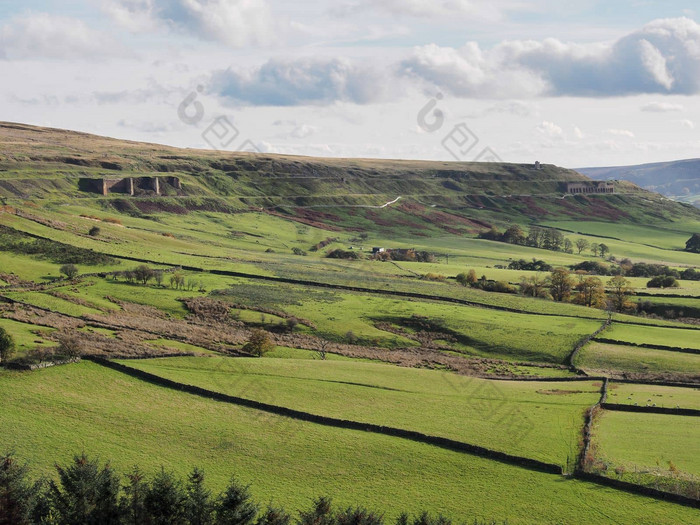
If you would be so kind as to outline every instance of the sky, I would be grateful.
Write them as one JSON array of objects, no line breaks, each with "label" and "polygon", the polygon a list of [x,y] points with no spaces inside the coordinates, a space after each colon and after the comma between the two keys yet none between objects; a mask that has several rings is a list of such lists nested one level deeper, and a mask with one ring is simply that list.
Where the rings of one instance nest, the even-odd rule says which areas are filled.
[{"label": "sky", "polygon": [[194,148],[320,156],[553,163],[569,168],[634,164],[700,157],[700,8],[690,1],[410,0],[22,0],[0,0],[0,120],[77,130],[120,138]]}]

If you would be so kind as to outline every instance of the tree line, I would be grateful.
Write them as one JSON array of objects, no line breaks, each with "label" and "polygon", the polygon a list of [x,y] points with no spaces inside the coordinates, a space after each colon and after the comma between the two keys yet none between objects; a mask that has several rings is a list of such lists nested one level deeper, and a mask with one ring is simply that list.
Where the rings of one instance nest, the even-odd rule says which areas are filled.
[{"label": "tree line", "polygon": [[570,302],[590,307],[614,310],[620,312],[631,310],[635,305],[629,301],[629,297],[634,293],[631,283],[624,277],[620,275],[614,276],[605,283],[598,277],[579,273],[574,273],[566,267],[553,268],[548,275],[537,274],[528,276],[523,276],[517,288],[504,281],[488,281],[485,276],[478,278],[474,268],[456,276],[457,282],[463,285],[488,291],[507,293],[518,293],[522,295],[536,298],[549,299],[560,302]]},{"label": "tree line", "polygon": [[575,250],[579,255],[588,249],[595,256],[605,257],[611,251],[605,243],[592,243],[584,238],[579,238],[574,241],[567,237],[559,230],[552,228],[530,227],[527,233],[518,225],[513,225],[501,233],[498,228],[493,227],[488,231],[479,234],[478,238],[489,240],[555,251],[560,251],[573,254]]},{"label": "tree line", "polygon": [[[66,466],[56,466],[56,478],[31,481],[27,464],[21,464],[11,453],[0,458],[0,525],[245,525],[384,525],[386,521],[382,513],[359,506],[336,508],[329,497],[318,497],[295,518],[283,508],[269,504],[264,508],[253,500],[249,486],[244,485],[234,475],[223,493],[215,494],[206,486],[204,471],[195,467],[184,481],[163,468],[149,479],[137,465],[121,479],[109,463],[103,465],[83,453]],[[404,513],[395,521],[396,525],[452,525],[452,521],[440,515],[435,516],[425,512],[412,517]],[[475,519],[474,524],[486,523]]]}]

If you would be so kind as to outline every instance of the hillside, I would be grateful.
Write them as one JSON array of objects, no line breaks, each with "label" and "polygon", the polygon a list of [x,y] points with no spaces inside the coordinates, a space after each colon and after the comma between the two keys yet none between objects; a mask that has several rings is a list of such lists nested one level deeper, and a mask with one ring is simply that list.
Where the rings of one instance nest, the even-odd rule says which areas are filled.
[{"label": "hillside", "polygon": [[[652,220],[698,219],[698,213],[627,183],[618,183],[615,195],[577,195],[564,198],[567,182],[583,182],[590,180],[574,171],[548,165],[537,171],[534,165],[374,160],[370,159],[330,159],[178,149],[164,146],[123,141],[73,132],[0,122],[0,197],[7,199],[42,199],[49,202],[70,199],[95,200],[91,179],[141,177],[178,177],[181,187],[175,188],[163,179],[163,195],[156,197],[147,188],[130,200],[119,193],[112,193],[100,203],[101,207],[135,215],[164,212],[185,213],[192,210],[231,211],[260,209],[324,228],[358,229],[374,223],[397,233],[408,230],[413,234],[426,235],[429,230],[472,233],[496,224],[542,220],[587,218],[645,224]],[[393,204],[379,220],[373,208]]]},{"label": "hillside", "polygon": [[[593,188],[594,182],[579,173],[553,166],[313,158],[179,149],[0,122],[0,329],[15,341],[14,353],[0,362],[0,394],[8,401],[0,412],[0,437],[35,476],[55,477],[55,468],[82,451],[125,472],[138,462],[148,479],[163,466],[181,476],[200,465],[215,492],[235,473],[259,502],[281,504],[295,517],[315,497],[330,496],[337,505],[375,508],[390,524],[401,512],[442,514],[453,520],[433,523],[690,523],[700,502],[700,427],[696,423],[700,401],[700,255],[683,249],[689,236],[700,231],[700,210],[625,182],[615,182],[614,193],[566,194],[567,189]],[[649,288],[650,275],[677,278],[673,287]],[[565,275],[569,293],[555,298],[554,275]],[[507,241],[503,232],[509,226],[521,231],[518,243]]]},{"label": "hillside", "polygon": [[645,164],[632,166],[581,168],[576,171],[597,180],[620,179],[629,181],[648,190],[660,193],[679,201],[694,204],[700,208],[700,159],[690,159],[686,160]]}]

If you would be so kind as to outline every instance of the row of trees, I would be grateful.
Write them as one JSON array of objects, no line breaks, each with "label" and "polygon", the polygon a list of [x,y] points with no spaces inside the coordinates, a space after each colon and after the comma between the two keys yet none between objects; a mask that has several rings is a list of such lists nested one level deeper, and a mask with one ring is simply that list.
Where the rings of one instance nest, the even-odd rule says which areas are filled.
[{"label": "row of trees", "polygon": [[[126,271],[116,272],[112,274],[114,279],[122,278],[130,283],[137,283],[146,286],[153,280],[158,287],[165,286],[166,271],[158,269],[153,269],[144,264]],[[179,269],[169,273],[168,281],[171,288],[179,290],[197,290],[201,292],[206,292],[203,282],[192,277],[186,277],[184,272]]]},{"label": "row of trees", "polygon": [[554,268],[548,275],[537,274],[522,278],[517,289],[505,281],[488,281],[485,276],[478,278],[474,269],[456,276],[457,282],[463,285],[490,291],[506,293],[518,293],[530,297],[550,299],[560,302],[570,302],[596,308],[609,308],[619,312],[631,309],[634,305],[629,301],[629,297],[634,294],[630,282],[621,275],[613,276],[605,285],[600,278],[580,273],[574,273],[565,267]]},{"label": "row of trees", "polygon": [[629,297],[634,293],[630,282],[622,276],[614,276],[604,284],[600,278],[594,276],[576,275],[566,268],[556,268],[547,276],[534,275],[523,278],[520,284],[520,293],[531,297],[550,298],[555,301],[562,302],[570,302],[596,308],[609,308],[616,311],[621,312],[631,309],[634,305],[629,301]]},{"label": "row of trees", "polygon": [[480,234],[479,238],[513,244],[569,253],[573,253],[576,248],[578,255],[589,249],[594,256],[604,257],[611,251],[605,243],[590,243],[586,238],[579,238],[574,241],[564,236],[562,232],[556,229],[550,228],[531,227],[527,233],[518,225],[512,225],[505,232],[501,232],[494,226],[488,231]]},{"label": "row of trees", "polygon": [[[334,508],[331,498],[320,497],[294,519],[285,509],[269,505],[264,510],[252,498],[249,488],[233,477],[227,488],[219,495],[215,495],[206,487],[204,471],[195,467],[184,482],[163,468],[149,480],[137,466],[122,480],[109,464],[101,466],[98,461],[83,455],[75,457],[72,463],[65,467],[57,466],[57,479],[33,482],[29,479],[28,468],[11,455],[0,457],[0,525],[28,525],[32,524],[71,525],[292,525],[384,525],[383,514],[360,507]],[[451,521],[441,516],[435,517],[425,513],[413,518],[404,513],[396,520],[396,525],[451,525]]]}]

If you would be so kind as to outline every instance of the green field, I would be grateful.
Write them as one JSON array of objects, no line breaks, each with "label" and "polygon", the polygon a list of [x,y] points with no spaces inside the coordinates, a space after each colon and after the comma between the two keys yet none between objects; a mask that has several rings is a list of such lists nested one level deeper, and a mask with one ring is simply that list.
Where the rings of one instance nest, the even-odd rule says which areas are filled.
[{"label": "green field", "polygon": [[0,318],[0,328],[2,328],[12,335],[15,345],[15,357],[21,357],[31,350],[40,347],[51,346],[52,343],[43,338],[40,334],[53,332],[52,329],[44,327],[15,321],[10,319]]},{"label": "green field", "polygon": [[560,384],[529,382],[491,381],[458,376],[443,372],[399,368],[387,365],[344,361],[327,361],[221,358],[170,358],[124,362],[130,366],[170,379],[220,392],[296,409],[315,414],[413,430],[475,444],[564,466],[575,457],[580,424],[585,409],[594,404],[599,396],[599,388],[590,383]]},{"label": "green field", "polygon": [[640,406],[650,404],[655,404],[660,407],[671,408],[679,407],[700,410],[700,390],[695,388],[672,387],[657,385],[649,385],[618,383],[614,382],[610,384],[607,402],[632,405],[636,403]]},{"label": "green field", "polygon": [[681,472],[695,476],[700,476],[700,426],[696,417],[659,414],[650,414],[610,411],[604,411],[595,424],[593,443],[597,451],[597,456],[609,462],[614,466],[622,466],[629,470],[652,470],[657,469],[668,472],[671,461]]},{"label": "green field", "polygon": [[658,350],[629,346],[591,342],[582,349],[577,360],[577,366],[581,367],[586,370],[603,373],[610,372],[621,372],[625,371],[643,373],[649,372],[656,373],[675,373],[696,378],[700,370],[700,355],[662,350]]},{"label": "green field", "polygon": [[608,339],[640,345],[646,344],[673,347],[686,348],[700,350],[700,333],[694,330],[680,330],[658,327],[627,326],[618,324],[614,324],[610,329],[605,332],[604,337]]},{"label": "green field", "polygon": [[543,474],[403,440],[353,431],[340,430],[297,422],[152,386],[86,362],[32,373],[0,373],[0,394],[6,402],[0,416],[6,446],[30,461],[34,473],[52,474],[54,462],[66,463],[74,454],[84,451],[112,461],[114,467],[125,473],[136,462],[150,473],[162,465],[182,476],[195,465],[203,467],[213,488],[221,490],[233,473],[252,485],[251,490],[258,501],[273,501],[293,509],[307,506],[311,498],[329,493],[339,505],[359,504],[384,509],[390,519],[403,510],[415,513],[424,508],[469,521],[476,517],[516,524],[540,523],[543,515],[552,523],[580,524],[629,521],[652,524],[691,522],[697,514],[695,510],[552,475]]}]

